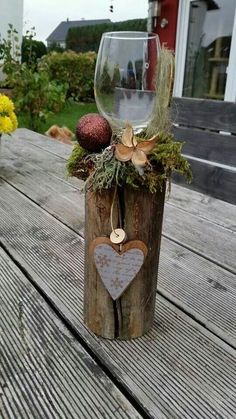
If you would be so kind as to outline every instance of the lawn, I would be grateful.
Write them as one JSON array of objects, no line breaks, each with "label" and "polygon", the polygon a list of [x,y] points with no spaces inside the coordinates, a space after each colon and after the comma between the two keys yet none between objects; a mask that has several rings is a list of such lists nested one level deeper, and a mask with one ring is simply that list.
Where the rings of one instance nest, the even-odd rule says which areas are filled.
[{"label": "lawn", "polygon": [[[55,124],[61,126],[67,126],[73,133],[75,130],[76,123],[84,114],[98,112],[97,108],[95,103],[79,103],[68,101],[64,107],[63,110],[56,114],[52,114],[47,120],[46,123],[41,123],[39,131],[41,133],[45,133],[48,129],[50,127]],[[19,116],[19,126],[22,127],[27,128],[27,118],[23,116]]]}]

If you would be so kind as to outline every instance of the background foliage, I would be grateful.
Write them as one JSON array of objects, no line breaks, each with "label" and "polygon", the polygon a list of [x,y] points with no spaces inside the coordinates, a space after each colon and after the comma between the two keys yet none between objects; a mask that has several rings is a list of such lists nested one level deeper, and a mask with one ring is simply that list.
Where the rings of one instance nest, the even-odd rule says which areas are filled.
[{"label": "background foliage", "polygon": [[2,61],[1,67],[5,76],[5,78],[2,83],[4,87],[12,88],[12,97],[18,114],[25,114],[28,121],[28,127],[37,131],[41,122],[46,120],[50,113],[59,111],[65,102],[67,87],[65,82],[60,84],[50,80],[48,72],[43,69],[39,69],[34,49],[35,44],[33,38],[34,34],[34,28],[28,32],[26,37],[27,47],[27,61],[22,63],[20,59],[20,46],[17,32],[11,24],[9,27],[7,39],[4,39],[1,45],[0,54]]},{"label": "background foliage", "polygon": [[27,36],[24,36],[22,40],[21,51],[21,56],[22,62],[30,63],[29,62],[30,60],[34,60],[36,62],[38,59],[47,54],[47,49],[44,43],[43,42],[29,39]]},{"label": "background foliage", "polygon": [[44,122],[52,112],[58,112],[63,106],[65,102],[66,90],[66,84],[57,84],[57,83],[49,80],[48,72],[44,71],[39,71],[41,72],[34,71],[24,63],[17,67],[10,77],[11,83],[13,86],[13,97],[16,108],[17,111],[26,115],[28,127],[33,130],[38,131],[41,122]]},{"label": "background foliage", "polygon": [[72,51],[66,51],[62,53],[58,52],[53,52],[43,57],[39,65],[40,70],[43,69],[48,72],[50,80],[60,84],[66,81],[68,85],[67,93],[67,97],[71,97],[77,101],[91,101],[94,97],[93,85],[96,57],[96,53],[92,52],[82,53],[76,53]]},{"label": "background foliage", "polygon": [[100,42],[101,37],[104,32],[121,31],[147,31],[147,19],[135,19],[121,22],[110,23],[102,24],[91,26],[87,26],[75,28],[70,28],[67,35],[66,44],[66,48],[77,52],[82,52],[93,51],[97,52]]}]

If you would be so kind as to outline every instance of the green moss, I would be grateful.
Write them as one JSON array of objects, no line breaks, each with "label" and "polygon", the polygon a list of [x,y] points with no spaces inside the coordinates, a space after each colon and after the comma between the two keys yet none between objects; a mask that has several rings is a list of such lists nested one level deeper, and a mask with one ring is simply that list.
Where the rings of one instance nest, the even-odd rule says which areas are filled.
[{"label": "green moss", "polygon": [[174,136],[170,133],[160,133],[159,139],[155,147],[148,157],[150,163],[143,168],[138,170],[130,161],[126,162],[117,161],[114,155],[114,147],[106,148],[103,152],[96,154],[89,154],[78,145],[75,146],[67,164],[67,171],[70,176],[75,176],[86,181],[87,184],[95,190],[109,189],[115,185],[122,186],[126,184],[135,189],[142,187],[147,187],[152,194],[163,187],[164,183],[169,182],[173,173],[177,172],[186,177],[187,181],[190,182],[192,177],[191,170],[189,163],[181,154],[183,143],[174,141]]},{"label": "green moss", "polygon": [[181,154],[184,143],[175,141],[173,134],[164,132],[160,134],[160,138],[152,152],[149,157],[150,163],[155,165],[157,162],[161,163],[166,180],[171,176],[173,172],[177,172],[184,176],[189,184],[192,179],[192,174],[190,164]]},{"label": "green moss", "polygon": [[79,177],[78,174],[78,168],[80,164],[82,159],[89,153],[81,147],[78,143],[76,143],[73,148],[72,152],[68,160],[66,168],[67,172],[68,175],[71,176]]}]

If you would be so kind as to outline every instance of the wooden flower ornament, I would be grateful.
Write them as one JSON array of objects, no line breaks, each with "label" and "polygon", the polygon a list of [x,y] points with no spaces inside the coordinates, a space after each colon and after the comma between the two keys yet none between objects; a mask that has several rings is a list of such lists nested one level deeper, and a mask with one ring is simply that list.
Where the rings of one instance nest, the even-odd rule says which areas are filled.
[{"label": "wooden flower ornament", "polygon": [[116,144],[115,149],[115,155],[116,159],[122,162],[126,162],[131,160],[133,164],[137,167],[144,167],[148,161],[147,154],[151,152],[155,145],[157,140],[158,140],[158,136],[155,136],[148,140],[138,142],[136,137],[134,135],[133,128],[128,123],[122,135],[121,142],[123,143]]}]

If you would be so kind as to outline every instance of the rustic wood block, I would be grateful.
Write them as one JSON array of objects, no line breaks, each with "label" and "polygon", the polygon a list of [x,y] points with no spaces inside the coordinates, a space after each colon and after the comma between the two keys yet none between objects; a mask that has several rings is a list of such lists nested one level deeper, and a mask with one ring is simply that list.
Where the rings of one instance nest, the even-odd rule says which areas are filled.
[{"label": "rustic wood block", "polygon": [[[119,191],[119,196],[122,203],[122,211],[123,227],[126,232],[129,240],[140,240],[145,243],[148,249],[148,253],[142,266],[135,278],[119,299],[113,301],[102,281],[89,251],[89,247],[95,238],[103,236],[109,237],[111,229],[110,222],[110,209],[114,194],[114,190],[108,190],[98,194],[87,190],[85,202],[85,240],[86,244],[85,257],[84,304],[84,319],[86,324],[95,334],[108,338],[130,339],[143,335],[151,328],[153,321],[156,293],[158,265],[165,194],[165,188],[154,195],[144,189],[136,191],[128,187]],[[114,206],[114,214],[113,219],[115,226],[118,221],[117,200]]]}]

